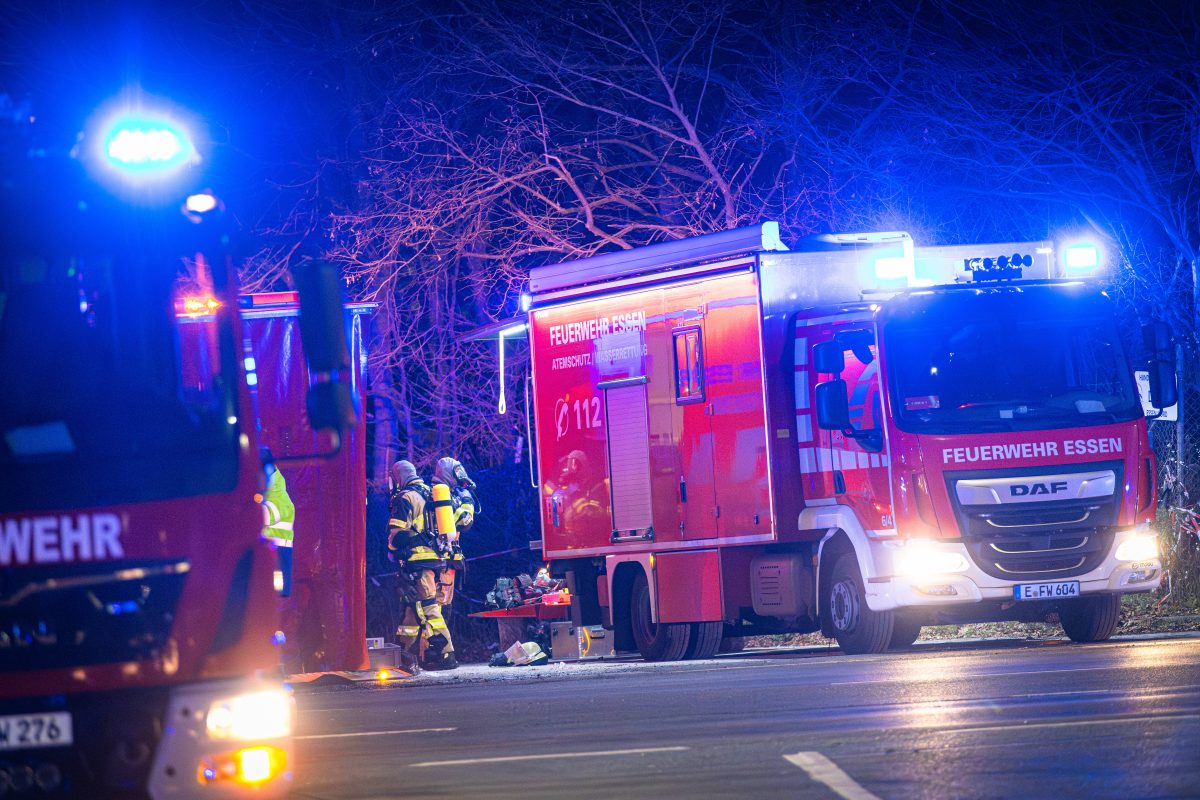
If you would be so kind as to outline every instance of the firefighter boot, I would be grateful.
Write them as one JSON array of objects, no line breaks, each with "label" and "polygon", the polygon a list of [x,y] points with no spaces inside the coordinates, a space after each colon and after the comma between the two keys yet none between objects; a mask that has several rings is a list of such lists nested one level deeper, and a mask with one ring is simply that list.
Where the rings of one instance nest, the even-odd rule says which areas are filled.
[{"label": "firefighter boot", "polygon": [[449,631],[436,598],[427,598],[419,602],[424,618],[428,637],[427,645],[422,662],[424,668],[430,670],[449,670],[458,667]]},{"label": "firefighter boot", "polygon": [[429,671],[443,671],[454,670],[458,667],[456,657],[453,651],[449,651],[443,654],[440,658],[434,655],[432,651],[426,653],[426,657],[422,663],[422,668]]}]

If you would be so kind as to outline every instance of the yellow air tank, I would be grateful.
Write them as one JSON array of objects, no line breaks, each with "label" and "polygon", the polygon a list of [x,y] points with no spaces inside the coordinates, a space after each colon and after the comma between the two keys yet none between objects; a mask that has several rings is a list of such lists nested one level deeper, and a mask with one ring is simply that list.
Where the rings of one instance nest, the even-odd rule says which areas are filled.
[{"label": "yellow air tank", "polygon": [[446,536],[453,542],[457,537],[450,497],[450,488],[444,484],[433,484],[432,489],[433,503],[435,510],[436,524],[438,534]]}]

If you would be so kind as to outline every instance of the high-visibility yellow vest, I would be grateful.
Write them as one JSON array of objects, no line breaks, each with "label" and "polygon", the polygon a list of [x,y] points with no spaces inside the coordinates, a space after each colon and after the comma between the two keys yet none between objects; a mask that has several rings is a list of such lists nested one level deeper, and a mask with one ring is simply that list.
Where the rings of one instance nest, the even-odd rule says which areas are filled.
[{"label": "high-visibility yellow vest", "polygon": [[294,528],[295,510],[294,505],[287,492],[285,479],[280,471],[276,469],[269,480],[265,496],[262,502],[264,513],[264,527],[262,533],[263,537],[272,540],[280,547],[292,547],[294,540]]}]

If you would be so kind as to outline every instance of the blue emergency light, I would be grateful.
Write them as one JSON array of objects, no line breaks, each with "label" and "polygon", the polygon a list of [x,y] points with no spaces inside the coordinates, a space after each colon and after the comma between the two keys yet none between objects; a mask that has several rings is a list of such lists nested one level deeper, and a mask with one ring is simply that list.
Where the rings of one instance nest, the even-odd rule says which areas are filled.
[{"label": "blue emergency light", "polygon": [[1089,274],[1097,270],[1101,265],[1100,249],[1096,244],[1084,242],[1071,245],[1065,248],[1063,255],[1064,273],[1075,275]]},{"label": "blue emergency light", "polygon": [[118,120],[108,128],[103,140],[103,153],[109,164],[117,169],[145,174],[171,171],[194,160],[196,153],[195,146],[186,132],[179,126],[163,118],[127,117]]}]

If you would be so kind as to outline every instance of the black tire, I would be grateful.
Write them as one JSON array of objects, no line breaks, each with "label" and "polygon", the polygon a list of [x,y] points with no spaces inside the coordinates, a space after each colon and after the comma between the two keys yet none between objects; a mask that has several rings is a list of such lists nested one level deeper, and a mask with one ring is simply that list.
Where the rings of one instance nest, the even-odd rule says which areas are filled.
[{"label": "black tire", "polygon": [[834,563],[823,591],[823,608],[829,619],[829,625],[843,652],[851,655],[883,653],[888,647],[893,633],[894,615],[891,611],[877,612],[870,610],[866,603],[863,583],[853,553],[843,553]]},{"label": "black tire", "polygon": [[746,638],[741,636],[734,637],[726,637],[721,640],[718,651],[720,653],[734,653],[741,652],[745,649],[746,643]]},{"label": "black tire", "polygon": [[651,621],[650,601],[648,583],[645,573],[639,571],[633,582],[630,595],[630,619],[634,641],[639,652],[646,661],[670,661],[681,660],[687,652],[690,639],[691,623],[657,623]]},{"label": "black tire", "polygon": [[912,646],[918,638],[922,627],[922,621],[918,618],[893,612],[893,631],[887,648],[893,650],[906,649]]},{"label": "black tire", "polygon": [[1120,618],[1121,594],[1105,594],[1086,597],[1066,602],[1060,606],[1059,617],[1064,631],[1071,640],[1078,643],[1098,642],[1108,640],[1116,630]]},{"label": "black tire", "polygon": [[703,659],[710,658],[716,655],[721,646],[724,622],[700,622],[691,624],[688,647],[684,656],[684,660]]}]

